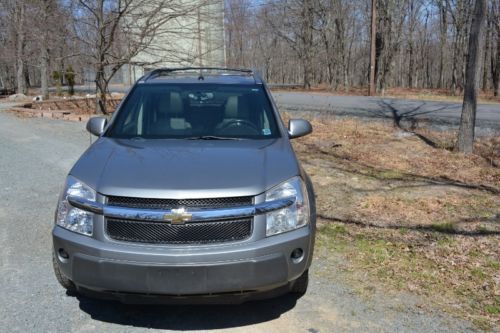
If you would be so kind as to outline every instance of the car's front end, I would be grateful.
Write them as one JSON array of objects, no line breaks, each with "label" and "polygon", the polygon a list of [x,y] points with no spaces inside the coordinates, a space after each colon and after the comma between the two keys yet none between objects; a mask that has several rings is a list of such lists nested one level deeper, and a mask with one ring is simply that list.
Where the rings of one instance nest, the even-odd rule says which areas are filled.
[{"label": "car's front end", "polygon": [[[281,124],[265,131],[263,138],[226,140],[215,137],[194,140],[190,137],[172,138],[149,138],[142,131],[147,126],[141,125],[141,136],[102,135],[80,159],[71,171],[58,203],[53,231],[54,259],[56,274],[65,287],[73,287],[80,291],[112,296],[125,300],[136,297],[188,301],[222,299],[216,295],[239,301],[290,291],[304,292],[307,285],[307,272],[311,263],[314,245],[315,223],[314,195],[310,181],[299,165]],[[189,132],[194,131],[196,118],[189,118],[193,126],[189,125]]]}]

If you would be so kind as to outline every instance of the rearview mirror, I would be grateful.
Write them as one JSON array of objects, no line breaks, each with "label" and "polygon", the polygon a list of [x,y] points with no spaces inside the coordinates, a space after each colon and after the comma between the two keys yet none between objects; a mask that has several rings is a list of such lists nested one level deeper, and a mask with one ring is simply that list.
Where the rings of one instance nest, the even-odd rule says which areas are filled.
[{"label": "rearview mirror", "polygon": [[91,117],[87,123],[86,128],[90,133],[96,136],[100,136],[104,131],[104,129],[107,123],[107,119],[104,117]]},{"label": "rearview mirror", "polygon": [[310,134],[312,131],[312,126],[309,122],[309,121],[302,119],[290,119],[289,122],[288,128],[289,138],[291,139],[301,137]]}]

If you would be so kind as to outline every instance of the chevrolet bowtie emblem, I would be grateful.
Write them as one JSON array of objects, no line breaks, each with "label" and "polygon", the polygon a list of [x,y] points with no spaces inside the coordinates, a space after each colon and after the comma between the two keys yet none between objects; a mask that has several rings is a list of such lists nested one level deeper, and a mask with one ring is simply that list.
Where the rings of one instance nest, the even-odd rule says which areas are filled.
[{"label": "chevrolet bowtie emblem", "polygon": [[179,225],[183,224],[186,222],[191,220],[192,216],[192,214],[187,213],[185,209],[183,208],[179,208],[177,209],[172,209],[170,214],[165,214],[163,217],[164,220],[173,223],[171,224]]}]

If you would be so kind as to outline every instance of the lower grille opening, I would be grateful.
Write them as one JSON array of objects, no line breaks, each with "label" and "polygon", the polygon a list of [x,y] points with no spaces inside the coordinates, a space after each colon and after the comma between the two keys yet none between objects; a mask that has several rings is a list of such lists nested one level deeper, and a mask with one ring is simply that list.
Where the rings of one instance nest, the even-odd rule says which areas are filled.
[{"label": "lower grille opening", "polygon": [[240,241],[250,237],[252,230],[252,218],[230,220],[201,222],[193,222],[180,225],[175,225],[165,222],[158,222],[112,219],[107,219],[106,224],[106,229],[109,237],[116,240],[139,243],[162,244],[204,244]]},{"label": "lower grille opening", "polygon": [[126,292],[110,290],[107,290],[103,292],[120,295],[139,296],[145,296],[168,297],[191,298],[201,297],[220,296],[229,296],[233,295],[236,296],[250,294],[258,292],[257,290],[243,290],[239,291],[219,292],[212,293],[194,294],[168,294],[146,293],[138,293]]}]

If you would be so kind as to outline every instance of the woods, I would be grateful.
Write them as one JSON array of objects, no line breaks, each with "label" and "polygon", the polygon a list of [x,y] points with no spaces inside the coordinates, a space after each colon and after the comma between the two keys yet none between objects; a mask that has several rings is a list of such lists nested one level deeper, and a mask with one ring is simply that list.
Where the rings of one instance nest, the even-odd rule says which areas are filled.
[{"label": "woods", "polygon": [[[4,46],[0,51],[0,77],[2,86],[13,87],[22,94],[28,87],[41,87],[43,96],[48,97],[48,86],[55,84],[50,79],[54,70],[63,73],[70,64],[76,72],[76,82],[82,84],[86,78],[85,70],[92,67],[95,72],[97,85],[104,92],[114,74],[125,64],[155,65],[155,61],[133,58],[146,49],[153,53],[168,52],[170,59],[195,61],[192,55],[180,55],[176,43],[180,38],[197,45],[187,34],[176,29],[165,29],[172,22],[193,22],[184,25],[184,29],[197,30],[198,8],[206,7],[215,1],[174,2],[162,0],[72,1],[45,0],[27,1],[3,0],[0,6],[0,41]],[[368,87],[370,68],[371,0],[280,0],[264,2],[254,2],[250,0],[227,0],[224,5],[203,12],[203,16],[221,14],[226,18],[218,23],[226,36],[217,45],[225,55],[227,66],[257,68],[270,83],[301,84],[306,88],[321,85],[333,90],[349,91],[352,87]],[[474,0],[377,0],[376,9],[375,61],[374,65],[377,93],[383,93],[389,87],[445,89],[453,94],[462,95],[465,85],[467,50],[473,14]],[[487,0],[484,50],[480,75],[481,89],[500,95],[500,2],[493,0]],[[152,49],[152,40],[162,38],[165,50]]]},{"label": "woods", "polygon": [[[205,0],[187,2],[163,0],[87,0],[69,1],[45,0],[27,1],[8,0],[0,2],[0,41],[4,46],[0,51],[0,82],[2,87],[14,87],[18,93],[26,94],[28,88],[40,86],[43,99],[49,98],[49,85],[59,86],[68,82],[66,74],[71,67],[71,75],[77,84],[89,83],[96,86],[97,112],[106,113],[106,97],[110,82],[126,64],[132,72],[131,66],[150,67],[167,62],[178,64],[201,62],[201,57],[208,57],[211,51],[207,41],[210,37],[205,25],[222,17],[222,11],[215,12],[217,1]],[[217,24],[222,32],[222,19]],[[201,45],[197,48],[189,47],[194,44]],[[222,50],[223,40],[218,48]]]},{"label": "woods", "polygon": [[[158,66],[203,65],[253,68],[258,70],[268,82],[280,84],[300,84],[306,89],[319,86],[328,90],[348,92],[354,89],[367,89],[372,79],[374,84],[369,94],[384,94],[387,89],[396,87],[406,89],[437,89],[446,94],[463,95],[471,72],[467,69],[474,14],[474,0],[303,0],[281,0],[262,2],[247,0],[204,0],[185,2],[162,0],[84,0],[72,1],[50,0],[5,0],[0,3],[0,53],[0,85],[25,94],[29,88],[39,88],[44,99],[49,98],[49,87],[68,84],[68,69],[75,84],[88,84],[96,87],[97,112],[106,113],[106,97],[111,83],[118,76],[121,83],[130,84],[151,68]],[[478,88],[491,95],[500,97],[500,0],[486,0],[484,6],[484,24],[481,42],[475,49],[480,52],[474,76]]]},{"label": "woods", "polygon": [[[313,85],[323,85],[334,90],[348,90],[353,87],[367,87],[369,82],[371,17],[371,0],[354,1],[340,0],[280,0],[256,4],[249,0],[228,0],[226,7],[227,22],[226,26],[228,65],[259,68],[267,80],[274,83],[298,83],[307,88]],[[473,13],[474,0],[378,0],[377,4],[376,31],[376,59],[375,63],[377,92],[382,93],[389,87],[445,89],[456,95],[463,93],[465,82],[465,70],[468,42]],[[500,32],[499,1],[488,0],[486,12],[486,42],[481,89],[494,91],[498,97],[499,53]]]}]

